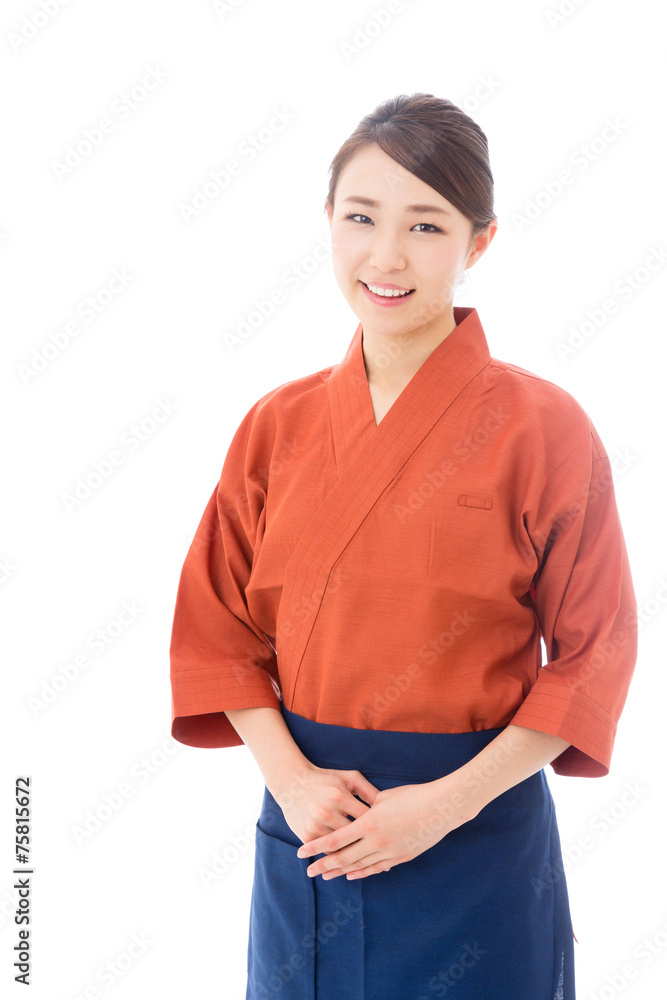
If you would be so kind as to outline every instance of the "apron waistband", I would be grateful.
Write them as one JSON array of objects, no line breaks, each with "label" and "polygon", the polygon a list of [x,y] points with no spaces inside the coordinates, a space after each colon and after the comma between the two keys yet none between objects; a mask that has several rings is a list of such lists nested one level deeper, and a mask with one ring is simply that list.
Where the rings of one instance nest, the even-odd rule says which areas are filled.
[{"label": "apron waistband", "polygon": [[409,781],[432,781],[457,769],[469,761],[503,731],[504,727],[463,733],[427,733],[381,730],[365,730],[313,721],[287,709],[281,700],[281,711],[286,724],[295,742],[306,758],[319,767],[360,770],[364,775]]}]

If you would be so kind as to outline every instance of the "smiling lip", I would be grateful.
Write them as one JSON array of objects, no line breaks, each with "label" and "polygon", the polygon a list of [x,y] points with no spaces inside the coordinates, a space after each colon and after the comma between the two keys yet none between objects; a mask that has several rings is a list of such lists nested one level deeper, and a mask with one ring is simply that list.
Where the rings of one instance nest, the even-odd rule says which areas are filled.
[{"label": "smiling lip", "polygon": [[363,284],[372,284],[378,287],[389,289],[395,289],[401,291],[410,291],[411,289],[406,288],[389,283],[383,283],[375,281],[368,283],[362,281]]},{"label": "smiling lip", "polygon": [[[405,290],[408,294],[396,296],[389,296],[377,294],[371,291],[364,282],[360,280],[365,296],[374,304],[382,308],[398,308],[407,301],[410,295],[414,293],[414,289],[410,290]],[[382,286],[385,287],[398,287],[396,286]]]}]

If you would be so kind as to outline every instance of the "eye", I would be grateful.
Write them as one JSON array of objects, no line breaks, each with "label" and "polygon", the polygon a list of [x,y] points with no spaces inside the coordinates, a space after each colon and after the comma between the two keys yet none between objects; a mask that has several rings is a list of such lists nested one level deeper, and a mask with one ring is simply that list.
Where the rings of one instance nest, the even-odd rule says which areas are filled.
[{"label": "eye", "polygon": [[[363,219],[371,221],[369,217],[359,213],[348,213],[344,216],[344,220],[350,220]],[[436,232],[441,233],[444,231],[432,224],[424,223],[418,223],[414,228],[425,226],[429,232]]]}]

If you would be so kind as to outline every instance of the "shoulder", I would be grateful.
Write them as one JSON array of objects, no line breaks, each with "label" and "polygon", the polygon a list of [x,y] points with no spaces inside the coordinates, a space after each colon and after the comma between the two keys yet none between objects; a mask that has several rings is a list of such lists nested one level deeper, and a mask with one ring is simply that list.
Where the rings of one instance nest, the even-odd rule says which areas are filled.
[{"label": "shoulder", "polygon": [[312,419],[317,412],[322,412],[322,394],[326,392],[326,382],[335,365],[331,365],[314,373],[283,383],[265,393],[255,401],[244,416],[235,433],[235,440],[239,443],[243,441],[247,443],[252,439],[270,446],[280,428],[281,433],[288,433],[304,426],[304,420]]},{"label": "shoulder", "polygon": [[516,365],[492,357],[487,367],[488,377],[501,397],[510,421],[525,423],[533,436],[537,436],[554,443],[558,441],[565,447],[575,447],[579,444],[586,449],[592,448],[592,459],[604,457],[606,453],[589,415],[575,397],[562,387],[546,378]]},{"label": "shoulder", "polygon": [[253,410],[258,414],[264,414],[285,412],[295,407],[306,405],[313,396],[319,397],[325,388],[327,379],[335,365],[331,365],[314,373],[283,383],[266,393],[254,403]]},{"label": "shoulder", "polygon": [[533,411],[546,414],[550,412],[575,421],[584,422],[588,420],[587,414],[577,400],[565,389],[553,382],[521,367],[492,357],[488,366],[492,378],[503,391],[518,404],[523,400],[528,408]]}]

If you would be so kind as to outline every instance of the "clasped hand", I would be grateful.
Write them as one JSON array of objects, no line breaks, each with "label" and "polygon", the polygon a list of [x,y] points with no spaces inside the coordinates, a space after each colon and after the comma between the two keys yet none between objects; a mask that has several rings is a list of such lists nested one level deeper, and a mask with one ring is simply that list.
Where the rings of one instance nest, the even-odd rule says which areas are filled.
[{"label": "clasped hand", "polygon": [[467,810],[454,772],[438,781],[404,785],[378,791],[359,771],[319,768],[312,764],[300,781],[302,792],[294,798],[290,796],[282,807],[287,823],[304,844],[297,850],[297,857],[310,857],[324,852],[327,856],[316,860],[306,871],[311,876],[322,874],[324,878],[332,878],[345,874],[350,879],[381,872],[416,857],[438,842],[447,834],[475,815],[474,810]]}]

